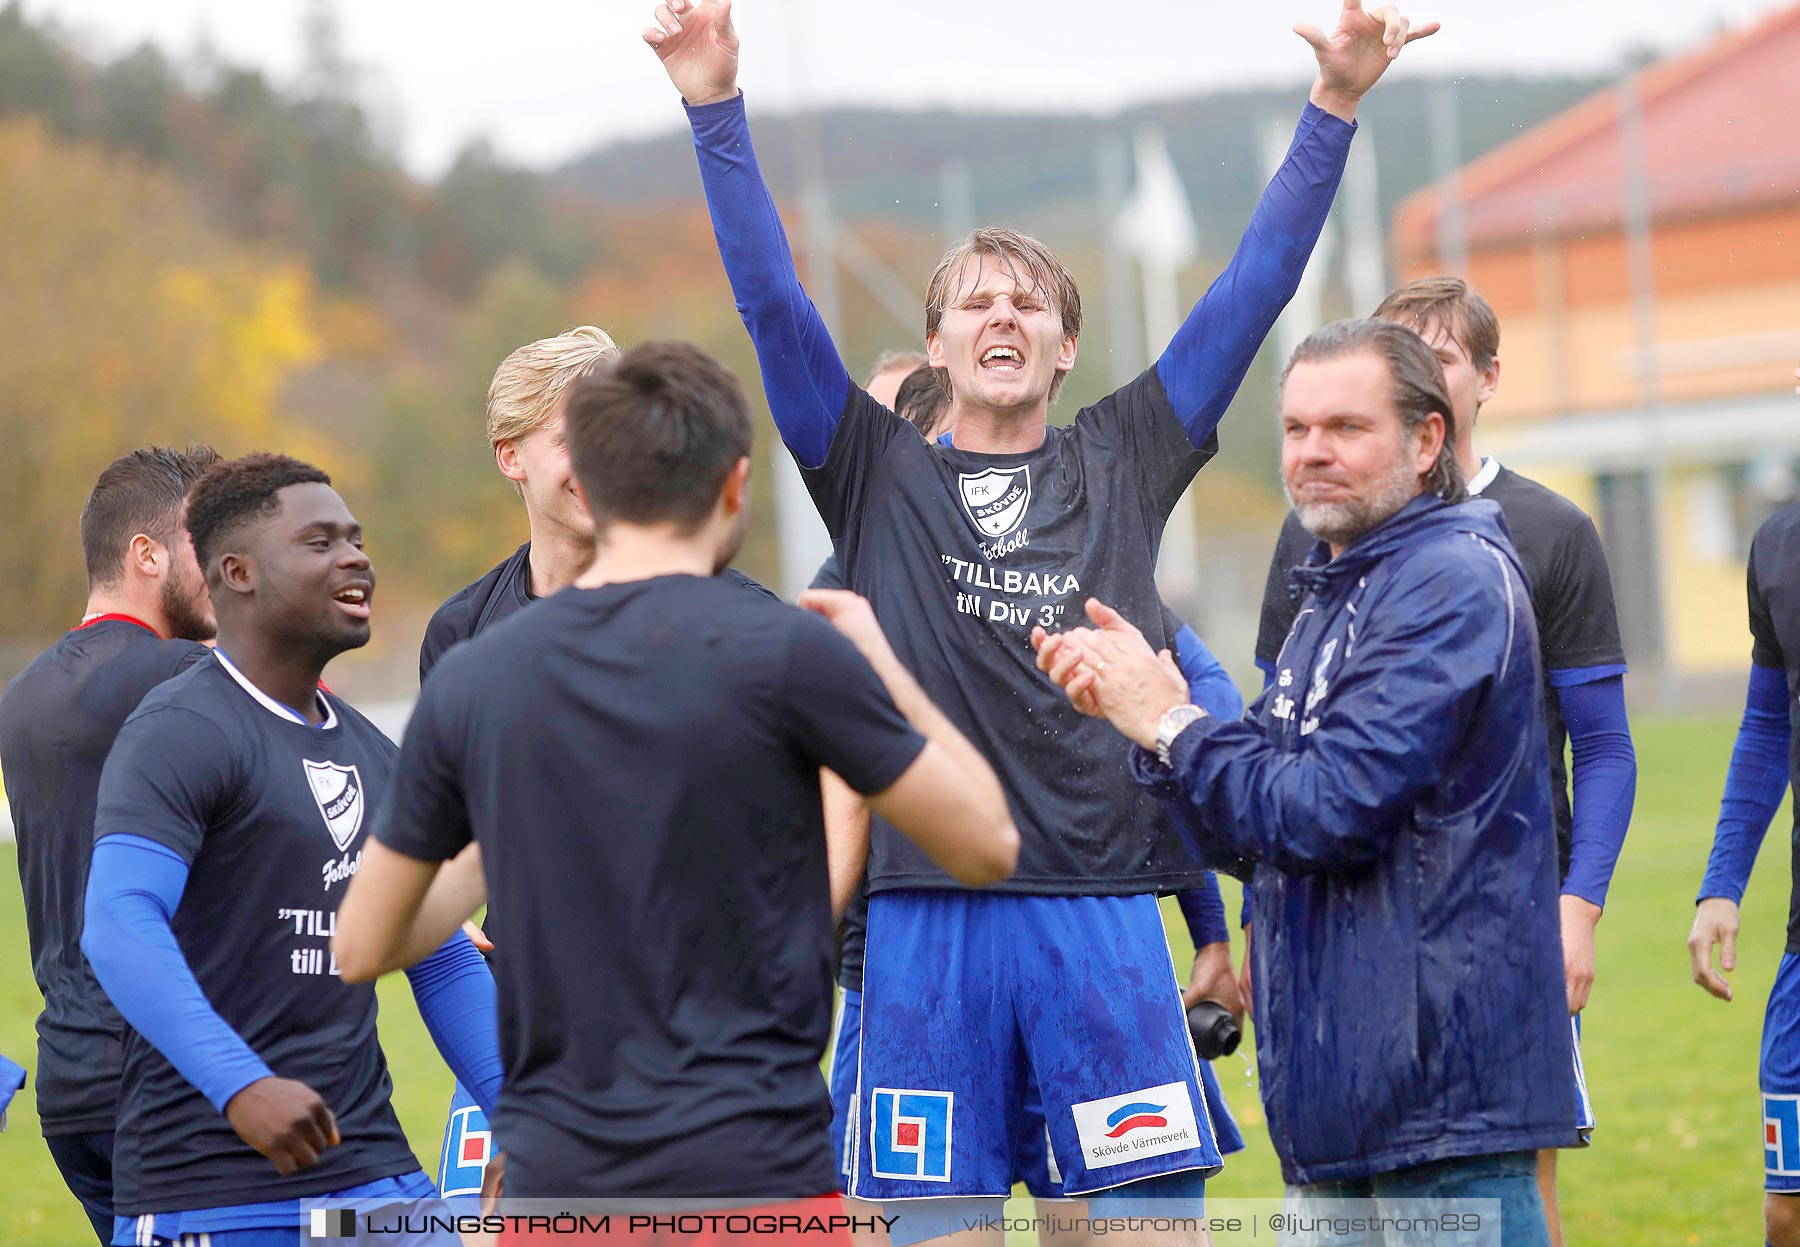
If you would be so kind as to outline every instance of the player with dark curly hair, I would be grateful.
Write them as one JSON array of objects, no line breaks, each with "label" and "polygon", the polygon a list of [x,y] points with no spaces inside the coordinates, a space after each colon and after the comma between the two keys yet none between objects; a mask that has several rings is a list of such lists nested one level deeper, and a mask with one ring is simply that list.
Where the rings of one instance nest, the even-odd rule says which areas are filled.
[{"label": "player with dark curly hair", "polygon": [[[328,953],[339,901],[361,862],[367,819],[393,774],[397,749],[374,725],[319,683],[330,659],[369,640],[374,574],[358,524],[321,469],[281,455],[259,454],[215,466],[194,488],[186,518],[219,622],[216,654],[152,691],[125,723],[102,772],[82,945],[102,986],[128,1024],[116,1134],[114,1241],[158,1245],[204,1235],[222,1247],[293,1243],[306,1198],[408,1201],[435,1195],[394,1115],[371,988],[344,984]],[[440,1049],[463,1082],[491,1102],[500,1080],[494,983],[477,950],[459,933],[411,973],[414,994]]]}]

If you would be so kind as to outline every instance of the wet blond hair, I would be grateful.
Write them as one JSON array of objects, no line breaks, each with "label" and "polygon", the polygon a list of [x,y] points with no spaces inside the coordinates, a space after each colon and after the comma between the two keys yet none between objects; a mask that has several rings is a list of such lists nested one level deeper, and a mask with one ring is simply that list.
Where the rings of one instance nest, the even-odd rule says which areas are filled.
[{"label": "wet blond hair", "polygon": [[537,340],[515,350],[499,365],[488,388],[486,402],[486,432],[491,449],[503,442],[518,442],[541,428],[555,416],[570,385],[601,362],[618,356],[619,349],[607,332],[584,324],[553,337]]},{"label": "wet blond hair", "polygon": [[[1078,339],[1082,320],[1081,296],[1074,278],[1045,244],[1026,234],[1006,227],[986,227],[976,229],[943,256],[928,282],[926,294],[925,325],[927,339],[937,333],[967,265],[974,260],[993,259],[1012,277],[1019,289],[1041,293],[1059,314],[1064,336]],[[939,386],[948,397],[951,392],[947,369],[934,369]],[[1068,373],[1059,370],[1051,384],[1050,399],[1055,400]]]}]

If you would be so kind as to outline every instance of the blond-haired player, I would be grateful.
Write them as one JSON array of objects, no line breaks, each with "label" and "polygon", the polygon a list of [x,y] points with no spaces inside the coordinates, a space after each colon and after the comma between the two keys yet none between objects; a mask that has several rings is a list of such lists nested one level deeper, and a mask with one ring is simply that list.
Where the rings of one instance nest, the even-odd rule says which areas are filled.
[{"label": "blond-haired player", "polygon": [[[494,374],[487,393],[486,432],[499,471],[513,483],[525,506],[529,539],[500,564],[444,602],[429,620],[420,651],[420,684],[449,649],[572,583],[595,560],[595,522],[578,496],[565,436],[564,401],[574,381],[618,357],[619,348],[605,331],[586,325],[524,345],[509,354]],[[473,1098],[460,1084],[455,1088],[440,1163],[440,1189],[445,1196],[479,1195],[484,1171],[495,1150],[489,1125]],[[485,946],[497,956],[504,956],[504,936],[492,908],[484,921]],[[722,575],[766,594],[756,583],[728,568]]]}]

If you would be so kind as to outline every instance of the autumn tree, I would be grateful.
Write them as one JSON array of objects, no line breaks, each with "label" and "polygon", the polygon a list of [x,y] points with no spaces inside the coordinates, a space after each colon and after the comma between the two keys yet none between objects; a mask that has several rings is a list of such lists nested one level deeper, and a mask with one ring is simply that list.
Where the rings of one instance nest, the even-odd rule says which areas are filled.
[{"label": "autumn tree", "polygon": [[209,441],[228,453],[275,445],[300,452],[314,447],[278,415],[280,398],[291,372],[316,358],[312,278],[301,264],[222,241],[207,225],[190,196],[169,177],[91,146],[61,144],[39,123],[13,120],[0,129],[0,278],[0,445],[0,488],[9,521],[0,531],[0,572],[10,589],[5,631],[13,636],[50,633],[74,619],[85,593],[76,518],[99,468],[126,450],[150,442]]}]

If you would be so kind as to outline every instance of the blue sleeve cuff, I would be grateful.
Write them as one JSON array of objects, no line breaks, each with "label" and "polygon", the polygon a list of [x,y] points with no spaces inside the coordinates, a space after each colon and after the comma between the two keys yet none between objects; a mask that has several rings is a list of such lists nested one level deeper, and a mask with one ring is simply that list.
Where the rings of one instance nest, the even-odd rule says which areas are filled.
[{"label": "blue sleeve cuff", "polygon": [[1177,903],[1183,914],[1196,950],[1212,944],[1229,943],[1229,928],[1226,920],[1224,902],[1215,876],[1209,871],[1203,885],[1198,888],[1180,891],[1176,895]]},{"label": "blue sleeve cuff", "polygon": [[1336,140],[1348,145],[1358,128],[1356,120],[1346,121],[1315,105],[1309,98],[1303,106],[1301,117],[1301,125],[1322,128],[1333,136]]},{"label": "blue sleeve cuff", "polygon": [[[1127,764],[1135,782],[1160,800],[1184,845],[1195,862],[1210,870],[1223,871],[1239,878],[1247,878],[1251,864],[1207,829],[1185,795],[1179,782],[1177,770],[1163,766],[1156,754],[1133,744],[1129,750]],[[1177,739],[1175,747],[1178,751],[1184,741],[1202,734],[1201,729],[1218,720],[1202,719],[1184,731]]]},{"label": "blue sleeve cuff", "polygon": [[745,102],[741,89],[735,97],[703,105],[692,105],[683,98],[683,106],[689,119],[691,128],[698,134],[703,129],[711,131],[720,126],[727,126],[733,121],[745,117]]},{"label": "blue sleeve cuff", "polygon": [[1628,670],[1624,663],[1578,668],[1552,669],[1546,672],[1547,681],[1553,687],[1559,690],[1624,676]]}]

